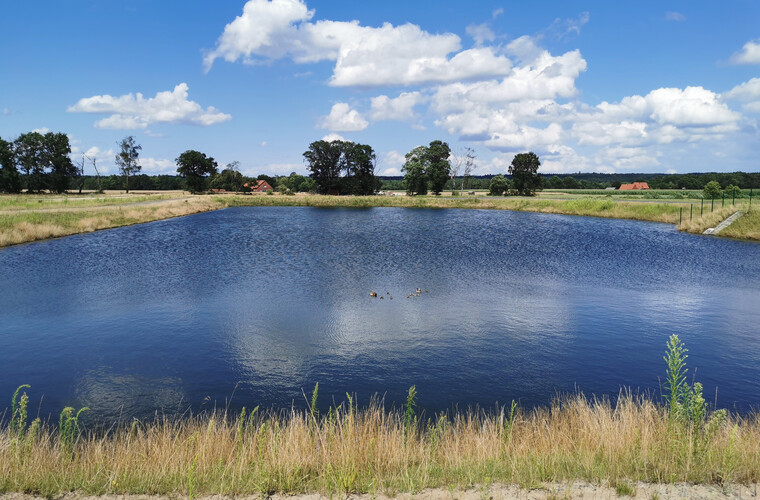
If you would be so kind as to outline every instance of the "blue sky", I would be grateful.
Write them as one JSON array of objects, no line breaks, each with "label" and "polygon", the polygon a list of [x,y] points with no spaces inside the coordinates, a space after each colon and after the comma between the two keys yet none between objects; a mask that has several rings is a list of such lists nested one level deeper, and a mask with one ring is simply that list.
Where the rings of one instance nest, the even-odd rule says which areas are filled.
[{"label": "blue sky", "polygon": [[541,172],[631,172],[760,171],[760,1],[596,2],[531,2],[250,0],[189,1],[167,0],[70,0],[66,2],[5,2],[0,24],[3,40],[0,50],[0,137],[8,140],[33,129],[69,133],[75,160],[84,153],[97,158],[99,167],[114,174],[115,143],[130,134],[143,146],[141,161],[145,174],[174,173],[174,158],[187,149],[196,149],[216,158],[221,167],[236,160],[247,175],[307,173],[301,155],[313,140],[338,137],[372,145],[377,154],[377,174],[399,175],[405,152],[436,139],[447,140],[456,154],[471,146],[479,156],[477,174],[504,173],[516,152],[535,151],[542,160]]}]

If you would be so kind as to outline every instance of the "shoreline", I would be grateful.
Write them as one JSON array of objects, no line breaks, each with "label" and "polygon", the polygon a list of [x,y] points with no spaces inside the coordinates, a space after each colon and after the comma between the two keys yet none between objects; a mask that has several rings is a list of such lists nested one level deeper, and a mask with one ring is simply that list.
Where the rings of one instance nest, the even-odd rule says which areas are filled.
[{"label": "shoreline", "polygon": [[[0,207],[0,248],[14,245],[177,217],[232,207],[294,207],[374,208],[378,207],[504,210],[666,223],[675,225],[677,230],[694,234],[701,234],[710,227],[714,227],[738,210],[747,212],[717,237],[760,242],[760,209],[748,210],[745,202],[720,208],[703,216],[694,216],[693,209],[696,204],[689,201],[666,201],[616,200],[587,197],[560,200],[535,197],[494,197],[376,196],[282,195],[190,195],[175,192],[173,196],[160,193],[161,199],[146,201],[144,194],[135,194],[134,198],[118,195],[96,199],[72,199],[72,204],[56,202],[56,206],[31,206],[35,198],[19,197],[19,208]],[[38,203],[54,201],[38,198]]]}]

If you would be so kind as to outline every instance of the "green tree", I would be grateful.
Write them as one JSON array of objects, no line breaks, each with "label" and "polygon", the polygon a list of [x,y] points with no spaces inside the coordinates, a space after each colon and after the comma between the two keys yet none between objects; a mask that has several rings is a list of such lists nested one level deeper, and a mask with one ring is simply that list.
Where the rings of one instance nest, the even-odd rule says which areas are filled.
[{"label": "green tree", "polygon": [[12,143],[5,141],[0,137],[0,192],[13,193],[19,193],[22,188],[21,177],[16,167]]},{"label": "green tree", "polygon": [[227,191],[232,191],[236,192],[241,191],[244,183],[243,175],[238,171],[239,162],[235,161],[226,165],[225,169],[211,179],[210,187],[214,189],[223,189]]},{"label": "green tree", "polygon": [[339,180],[342,168],[342,154],[343,152],[342,141],[334,141],[330,142],[321,140],[310,143],[308,150],[303,155],[307,163],[307,167],[311,173],[311,177],[314,179],[317,192],[321,194],[328,194],[333,191],[338,191],[340,186]]},{"label": "green tree", "polygon": [[126,192],[129,193],[129,179],[130,175],[140,172],[142,167],[138,164],[139,152],[142,148],[141,145],[136,144],[133,136],[127,136],[118,144],[120,149],[119,153],[115,156],[115,161],[119,168],[120,173],[124,176]]},{"label": "green tree", "polygon": [[424,146],[418,146],[405,155],[406,160],[401,170],[405,173],[404,177],[404,181],[406,185],[406,190],[409,195],[422,195],[427,194],[427,183],[426,168],[427,148]]},{"label": "green tree", "polygon": [[68,136],[63,133],[55,133],[49,132],[44,135],[44,151],[43,158],[45,163],[45,167],[49,169],[49,180],[48,185],[51,190],[60,193],[65,192],[68,188],[71,179],[79,176],[79,171],[69,157],[71,150]]},{"label": "green tree", "polygon": [[379,180],[374,174],[376,155],[371,146],[367,145],[350,142],[343,142],[344,156],[344,167],[346,174],[345,180],[346,192],[356,195],[371,195],[378,191],[381,184]]},{"label": "green tree", "polygon": [[45,155],[44,136],[37,132],[30,132],[20,135],[14,142],[13,147],[17,164],[19,165],[24,175],[25,186],[28,193],[43,191],[46,187],[46,180],[44,174]]},{"label": "green tree", "polygon": [[193,150],[187,150],[174,160],[178,166],[177,172],[186,179],[188,188],[191,193],[197,193],[205,190],[207,178],[210,175],[216,174],[217,170],[217,163],[212,157],[208,157],[203,153]]},{"label": "green tree", "polygon": [[725,196],[727,197],[740,198],[742,197],[742,193],[741,189],[737,186],[732,184],[729,184],[724,191]]},{"label": "green tree", "polygon": [[449,159],[451,152],[449,145],[445,142],[439,140],[435,140],[430,143],[427,149],[425,170],[432,193],[439,196],[443,191],[451,173],[451,167]]},{"label": "green tree", "polygon": [[372,194],[378,190],[381,183],[374,173],[376,155],[369,145],[355,143],[350,141],[314,141],[303,155],[306,161],[316,188],[317,192],[324,194],[335,192],[346,194],[361,195]]},{"label": "green tree", "polygon": [[720,184],[717,181],[713,180],[704,185],[703,194],[705,198],[712,199],[720,197],[722,192]]},{"label": "green tree", "polygon": [[491,180],[489,187],[489,195],[494,196],[502,196],[507,192],[508,186],[507,179],[502,175],[495,175]]},{"label": "green tree", "polygon": [[522,153],[515,156],[508,170],[509,174],[513,175],[513,184],[518,193],[522,195],[531,196],[535,194],[535,191],[542,188],[542,178],[537,172],[540,165],[539,157],[532,152],[527,153]]},{"label": "green tree", "polygon": [[550,178],[546,180],[545,184],[547,189],[561,189],[563,186],[563,182],[562,180],[559,176],[555,175]]},{"label": "green tree", "polygon": [[562,188],[567,189],[580,189],[581,185],[578,180],[571,176],[568,176],[562,180]]}]

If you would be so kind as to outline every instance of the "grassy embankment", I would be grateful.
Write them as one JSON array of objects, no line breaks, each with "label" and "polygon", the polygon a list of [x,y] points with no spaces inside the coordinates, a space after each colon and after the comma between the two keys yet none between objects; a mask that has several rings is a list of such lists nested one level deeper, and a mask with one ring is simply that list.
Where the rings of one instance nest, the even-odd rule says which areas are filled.
[{"label": "grassy embankment", "polygon": [[0,196],[0,247],[15,244],[141,223],[223,208],[225,204],[209,197],[190,197],[181,193],[148,195],[136,194],[125,196],[86,196],[80,197],[40,195],[24,196]]},{"label": "grassy embankment", "polygon": [[[166,193],[146,193],[74,196],[31,195],[17,196],[0,196],[0,247],[9,245],[157,220],[213,210],[231,206],[284,206],[453,208],[511,210],[638,220],[679,224],[679,210],[683,208],[681,230],[697,233],[714,226],[736,210],[747,210],[748,200],[737,200],[736,206],[720,208],[711,213],[706,202],[704,218],[699,216],[700,204],[694,200],[683,200],[664,202],[653,200],[627,201],[593,194],[573,195],[568,199],[553,199],[542,196],[531,198],[492,198],[461,196],[422,196],[418,197],[392,196],[343,197],[310,195],[284,196],[280,195],[268,196],[190,196],[181,192]],[[741,218],[720,235],[734,238],[760,240],[760,215],[753,206],[753,211]],[[690,209],[693,205],[694,215],[690,221]]]},{"label": "grassy embankment", "polygon": [[417,492],[428,487],[459,489],[496,483],[535,487],[544,482],[587,481],[629,492],[634,482],[724,484],[757,482],[760,477],[760,417],[708,416],[696,424],[686,424],[672,417],[667,408],[645,397],[622,395],[616,404],[579,395],[554,402],[550,407],[526,411],[509,407],[487,412],[473,410],[428,420],[403,411],[387,412],[376,404],[357,410],[347,401],[323,416],[303,410],[280,413],[244,413],[233,417],[219,413],[190,418],[125,425],[102,434],[86,433],[74,439],[48,427],[30,427],[21,432],[6,427],[0,430],[0,492],[28,492],[52,497],[71,490],[91,494],[115,494],[224,495],[317,492],[328,494]]},{"label": "grassy embankment", "polygon": [[[735,205],[717,206],[711,213],[709,204],[705,202],[704,215],[700,216],[700,204],[692,201],[661,203],[655,200],[631,202],[585,197],[567,200],[560,200],[540,198],[507,197],[481,198],[472,197],[398,196],[367,196],[347,197],[298,195],[294,196],[240,196],[223,198],[231,206],[295,206],[368,208],[373,207],[448,208],[509,210],[626,219],[676,224],[679,230],[700,234],[706,229],[714,226],[736,211],[748,209],[748,200],[737,200]],[[754,206],[752,211],[720,234],[735,238],[760,240],[760,216],[757,212],[760,208]]]}]

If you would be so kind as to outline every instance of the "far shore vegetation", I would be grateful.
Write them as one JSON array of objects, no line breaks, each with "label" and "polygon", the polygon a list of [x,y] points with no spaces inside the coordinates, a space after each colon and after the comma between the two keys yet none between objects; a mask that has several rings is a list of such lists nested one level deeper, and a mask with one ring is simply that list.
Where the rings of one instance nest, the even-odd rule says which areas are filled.
[{"label": "far shore vegetation", "polygon": [[640,395],[623,391],[613,400],[576,394],[556,398],[548,407],[524,408],[517,404],[432,414],[420,413],[415,386],[410,387],[405,404],[387,410],[380,399],[360,404],[350,394],[327,409],[320,403],[317,383],[304,410],[264,410],[256,406],[235,414],[223,411],[98,426],[88,430],[82,425],[81,416],[97,409],[66,407],[54,422],[28,418],[31,388],[23,385],[16,391],[0,425],[0,493],[25,492],[52,498],[71,491],[95,495],[158,494],[183,496],[318,493],[329,495],[415,493],[429,487],[461,489],[498,483],[534,488],[542,483],[583,481],[629,491],[636,482],[717,484],[729,489],[732,484],[758,483],[760,476],[760,414],[743,415],[709,407],[702,394],[702,387],[686,369],[687,349],[675,334],[667,341],[662,396]]},{"label": "far shore vegetation", "polygon": [[725,237],[760,241],[760,202],[744,197],[731,200],[697,198],[700,192],[663,190],[655,190],[636,195],[587,191],[546,190],[533,197],[506,196],[494,197],[478,191],[473,195],[407,196],[403,193],[363,196],[337,196],[300,193],[291,195],[258,193],[253,195],[237,195],[230,193],[207,195],[192,195],[181,191],[145,192],[132,190],[128,196],[122,192],[53,195],[0,195],[0,247],[10,245],[146,222],[231,207],[246,206],[268,206],[353,207],[357,208],[388,207],[510,210],[637,220],[675,224],[679,230],[698,234],[716,225],[736,211],[747,212],[719,235]]},{"label": "far shore vegetation", "polygon": [[[504,175],[474,177],[478,157],[471,147],[455,153],[446,142],[434,140],[427,146],[419,146],[406,154],[401,177],[382,178],[375,174],[376,154],[371,146],[347,141],[314,141],[302,155],[310,176],[299,175],[246,177],[239,170],[239,162],[228,163],[220,172],[215,158],[191,149],[176,157],[177,175],[141,175],[140,154],[142,147],[131,135],[118,142],[119,152],[114,158],[121,175],[101,176],[96,159],[83,155],[77,164],[73,162],[67,134],[28,132],[11,141],[0,140],[0,194],[0,223],[0,247],[4,246],[180,216],[234,206],[395,207],[495,209],[640,220],[676,224],[679,230],[698,233],[715,226],[736,211],[749,212],[719,235],[738,239],[760,240],[760,219],[752,205],[755,188],[760,187],[760,174],[743,172],[675,175],[614,174],[540,175],[540,158],[532,152],[516,154]],[[650,184],[651,189],[640,191],[614,189],[629,181]],[[260,180],[273,189],[267,193],[251,193]],[[212,193],[216,196],[190,196],[183,191],[193,194]],[[85,176],[85,165],[97,175]],[[125,190],[117,195],[105,190]]]}]

